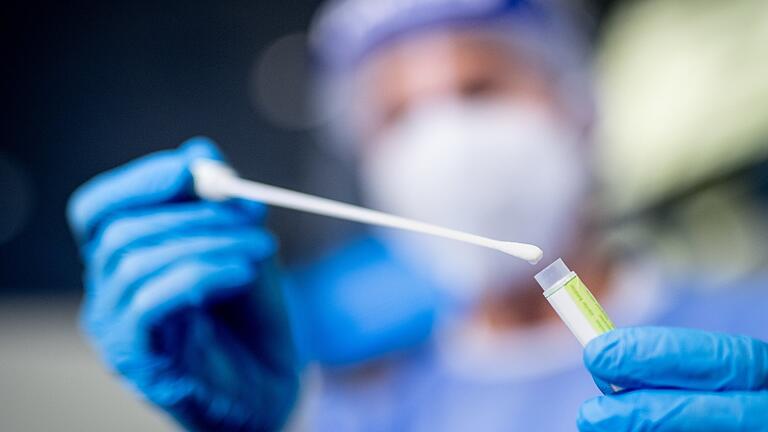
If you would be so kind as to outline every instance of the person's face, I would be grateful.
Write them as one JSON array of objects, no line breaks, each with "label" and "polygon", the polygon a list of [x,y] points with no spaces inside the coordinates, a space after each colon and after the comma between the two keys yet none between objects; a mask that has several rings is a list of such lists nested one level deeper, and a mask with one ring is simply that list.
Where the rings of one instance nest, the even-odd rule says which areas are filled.
[{"label": "person's face", "polygon": [[[364,64],[354,84],[358,101],[352,104],[358,120],[360,176],[363,198],[371,207],[402,216],[504,240],[529,242],[541,247],[550,254],[565,250],[578,229],[579,213],[588,184],[578,145],[578,135],[568,120],[556,76],[533,56],[529,57],[495,33],[444,31],[410,36],[378,50]],[[517,281],[530,279],[530,267],[523,263],[510,263],[507,257],[480,249],[419,239],[404,239],[393,233],[387,235],[395,252],[429,270],[446,289],[467,297],[492,289],[526,288]]]},{"label": "person's face", "polygon": [[498,37],[466,31],[445,31],[427,33],[409,37],[382,49],[366,62],[361,69],[361,94],[360,108],[365,112],[362,131],[362,141],[366,143],[375,142],[377,137],[390,126],[396,124],[410,109],[429,102],[443,99],[524,103],[535,105],[557,116],[561,115],[551,75],[529,58],[514,50],[508,42],[501,41]]}]

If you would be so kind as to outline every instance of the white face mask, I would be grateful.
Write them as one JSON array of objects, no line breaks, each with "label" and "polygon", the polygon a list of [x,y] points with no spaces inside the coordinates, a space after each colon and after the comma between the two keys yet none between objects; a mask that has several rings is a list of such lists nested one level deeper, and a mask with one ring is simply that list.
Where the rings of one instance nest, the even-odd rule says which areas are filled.
[{"label": "white face mask", "polygon": [[[533,107],[487,103],[447,103],[425,106],[411,113],[383,134],[373,149],[363,158],[362,177],[364,195],[371,206],[395,214],[503,240],[527,242],[540,246],[548,258],[554,259],[570,245],[582,219],[580,209],[587,194],[588,178],[576,135],[547,115]],[[534,276],[534,267],[494,251],[414,234],[384,230],[383,236],[397,254],[426,270],[444,287],[463,299],[473,299],[487,289],[511,289],[524,278]]]}]

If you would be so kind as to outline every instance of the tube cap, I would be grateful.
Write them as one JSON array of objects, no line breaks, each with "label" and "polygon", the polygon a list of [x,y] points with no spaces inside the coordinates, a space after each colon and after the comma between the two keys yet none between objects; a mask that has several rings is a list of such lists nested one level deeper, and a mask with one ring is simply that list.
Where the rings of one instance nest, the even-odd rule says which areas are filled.
[{"label": "tube cap", "polygon": [[566,278],[571,274],[571,270],[566,265],[561,258],[560,258],[540,272],[534,277],[543,290],[546,290],[556,285],[557,283]]}]

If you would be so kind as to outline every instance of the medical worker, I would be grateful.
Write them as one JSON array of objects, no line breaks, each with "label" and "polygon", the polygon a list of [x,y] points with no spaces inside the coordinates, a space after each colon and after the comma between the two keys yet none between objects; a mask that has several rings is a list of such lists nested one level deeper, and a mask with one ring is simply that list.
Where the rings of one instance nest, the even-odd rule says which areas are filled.
[{"label": "medical worker", "polygon": [[[618,260],[597,248],[599,234],[591,228],[589,203],[594,191],[590,166],[590,110],[587,53],[576,23],[552,3],[517,0],[341,0],[322,8],[310,36],[317,59],[322,108],[336,113],[329,130],[338,151],[357,163],[365,203],[378,209],[492,237],[534,243],[544,248],[547,264],[560,256],[582,276],[620,327],[582,349],[554,315],[531,276],[540,268],[470,246],[390,231],[377,231],[344,245],[309,267],[288,271],[275,264],[279,243],[263,226],[265,207],[242,201],[206,202],[195,197],[189,165],[198,158],[223,159],[213,142],[195,137],[177,149],[153,154],[96,177],[75,193],[68,212],[86,264],[83,326],[97,351],[134,391],[191,430],[275,430],[283,427],[328,431],[632,431],[768,431],[768,344],[766,278],[756,278],[713,295],[694,294],[697,279],[665,280],[650,260]],[[625,390],[612,395],[608,382]]]}]

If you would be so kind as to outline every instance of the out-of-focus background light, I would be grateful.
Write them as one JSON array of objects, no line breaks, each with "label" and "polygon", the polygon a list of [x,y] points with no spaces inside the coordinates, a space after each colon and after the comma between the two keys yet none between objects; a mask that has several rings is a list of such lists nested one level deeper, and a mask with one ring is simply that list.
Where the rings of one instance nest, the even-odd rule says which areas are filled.
[{"label": "out-of-focus background light", "polygon": [[308,51],[308,40],[305,32],[297,32],[280,37],[269,45],[256,59],[252,72],[250,86],[252,102],[263,116],[276,125],[285,129],[312,129],[322,126],[327,122],[329,114],[313,109],[311,104],[312,86],[311,60]]},{"label": "out-of-focus background light", "polygon": [[28,220],[33,198],[31,185],[27,174],[19,162],[0,152],[0,191],[4,191],[0,195],[0,244],[7,243],[22,231]]},{"label": "out-of-focus background light", "polygon": [[656,248],[669,266],[712,268],[723,277],[736,277],[766,264],[767,255],[764,191],[768,182],[768,71],[768,3],[758,0],[719,1],[653,0],[629,3],[618,11],[604,31],[598,55],[600,165],[605,186],[604,210],[613,217],[635,219],[623,227],[624,242]]}]

